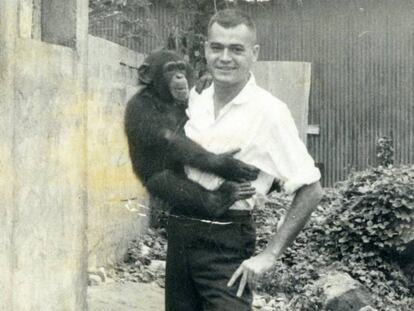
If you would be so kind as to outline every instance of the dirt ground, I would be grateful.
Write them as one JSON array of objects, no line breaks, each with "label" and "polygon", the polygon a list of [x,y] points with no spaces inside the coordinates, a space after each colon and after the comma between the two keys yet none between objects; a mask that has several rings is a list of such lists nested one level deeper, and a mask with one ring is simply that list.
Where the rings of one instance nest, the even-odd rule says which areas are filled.
[{"label": "dirt ground", "polygon": [[164,311],[164,290],[154,283],[147,284],[141,283],[131,283],[133,282],[118,283],[112,282],[114,283],[106,283],[96,286],[92,286],[88,287],[88,311]]},{"label": "dirt ground", "polygon": [[[113,282],[111,283],[104,283],[100,285],[88,287],[88,311],[164,311],[164,290],[155,283],[137,283],[131,282],[119,283]],[[253,307],[253,311],[257,311],[259,310]]]}]

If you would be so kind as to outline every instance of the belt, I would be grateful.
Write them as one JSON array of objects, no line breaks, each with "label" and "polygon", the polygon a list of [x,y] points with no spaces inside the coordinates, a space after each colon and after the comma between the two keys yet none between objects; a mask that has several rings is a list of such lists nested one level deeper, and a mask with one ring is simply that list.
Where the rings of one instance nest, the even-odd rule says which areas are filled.
[{"label": "belt", "polygon": [[244,219],[252,217],[253,213],[253,210],[228,210],[225,215],[224,214],[221,218],[212,220],[213,219],[204,219],[192,217],[187,216],[183,215],[170,214],[169,217],[170,217],[187,220],[204,222],[205,223],[217,224],[221,225],[225,225],[237,222],[237,220]]}]

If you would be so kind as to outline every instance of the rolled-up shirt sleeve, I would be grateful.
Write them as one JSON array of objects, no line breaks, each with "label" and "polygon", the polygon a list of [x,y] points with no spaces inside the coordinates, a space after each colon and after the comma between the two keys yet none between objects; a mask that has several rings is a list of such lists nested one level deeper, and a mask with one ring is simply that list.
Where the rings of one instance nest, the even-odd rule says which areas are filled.
[{"label": "rolled-up shirt sleeve", "polygon": [[266,121],[265,130],[267,134],[262,137],[263,141],[258,141],[257,143],[265,145],[265,152],[264,157],[267,158],[267,164],[266,171],[281,181],[284,189],[288,193],[293,193],[301,187],[318,181],[321,177],[319,169],[315,165],[313,158],[309,154],[304,143],[300,140],[299,135],[292,116],[285,104],[280,103]]}]

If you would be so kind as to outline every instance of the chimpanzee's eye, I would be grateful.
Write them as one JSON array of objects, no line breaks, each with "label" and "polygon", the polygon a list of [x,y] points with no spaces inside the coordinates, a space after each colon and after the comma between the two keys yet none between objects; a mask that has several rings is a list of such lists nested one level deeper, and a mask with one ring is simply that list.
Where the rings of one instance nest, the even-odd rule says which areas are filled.
[{"label": "chimpanzee's eye", "polygon": [[177,64],[174,62],[169,62],[165,64],[164,67],[164,72],[166,72],[175,71],[177,67]]},{"label": "chimpanzee's eye", "polygon": [[186,63],[182,61],[177,61],[179,62],[176,62],[177,69],[181,71],[185,71],[186,69]]}]

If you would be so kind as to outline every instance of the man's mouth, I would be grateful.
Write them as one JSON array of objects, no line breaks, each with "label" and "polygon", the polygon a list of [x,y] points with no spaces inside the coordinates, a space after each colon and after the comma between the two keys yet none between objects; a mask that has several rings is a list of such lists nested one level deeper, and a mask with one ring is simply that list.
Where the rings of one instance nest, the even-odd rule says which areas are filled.
[{"label": "man's mouth", "polygon": [[237,69],[233,67],[217,67],[215,68],[221,71],[231,71]]}]

